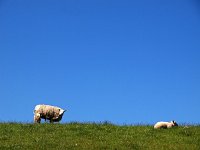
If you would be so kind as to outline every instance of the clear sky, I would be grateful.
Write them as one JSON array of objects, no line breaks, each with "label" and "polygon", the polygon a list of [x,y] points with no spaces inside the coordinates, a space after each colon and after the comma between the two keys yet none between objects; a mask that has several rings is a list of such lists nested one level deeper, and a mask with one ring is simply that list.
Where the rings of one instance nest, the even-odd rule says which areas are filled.
[{"label": "clear sky", "polygon": [[199,0],[140,0],[136,1],[130,0],[62,0],[58,1],[52,0],[36,0],[32,1],[22,0],[0,0],[0,101],[1,105],[0,114],[0,122],[8,121],[27,122],[33,122],[33,110],[36,104],[48,104],[55,105],[68,110],[64,115],[62,122],[76,121],[81,122],[98,122],[107,120],[117,124],[154,123],[162,120],[166,121],[175,120],[182,123],[200,123],[200,4]]}]

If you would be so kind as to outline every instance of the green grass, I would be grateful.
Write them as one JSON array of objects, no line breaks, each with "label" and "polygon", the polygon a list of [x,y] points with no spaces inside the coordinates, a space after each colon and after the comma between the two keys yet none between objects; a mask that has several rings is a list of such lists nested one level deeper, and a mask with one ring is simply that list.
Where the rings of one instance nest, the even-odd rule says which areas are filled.
[{"label": "green grass", "polygon": [[125,126],[119,126],[107,123],[79,123],[57,124],[50,124],[46,123],[42,124],[34,124],[12,123],[0,123],[0,149],[19,149],[28,150],[35,149],[33,150],[44,149],[56,149],[63,150],[67,149],[71,150],[75,149],[96,150],[100,149],[123,150],[127,150],[131,149],[136,150],[140,150],[144,149],[151,150],[200,150],[200,126],[189,126],[187,129],[182,126],[176,128],[168,129],[162,129],[156,130],[151,126],[143,125]]}]

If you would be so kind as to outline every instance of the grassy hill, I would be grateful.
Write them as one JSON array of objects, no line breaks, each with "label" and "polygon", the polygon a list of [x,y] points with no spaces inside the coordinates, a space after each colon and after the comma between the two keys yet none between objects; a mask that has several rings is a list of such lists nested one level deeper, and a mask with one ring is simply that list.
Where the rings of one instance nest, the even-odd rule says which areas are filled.
[{"label": "grassy hill", "polygon": [[79,123],[57,124],[33,124],[11,123],[0,123],[0,149],[25,149],[29,150],[34,149],[56,149],[63,150],[67,149],[71,150],[76,149],[95,150],[100,149],[123,150],[133,149],[138,150],[146,149],[155,150],[196,150],[200,150],[200,125],[187,127],[189,128],[180,127],[169,129],[164,129],[154,130],[152,126],[141,125],[129,126],[119,126],[107,123]]}]

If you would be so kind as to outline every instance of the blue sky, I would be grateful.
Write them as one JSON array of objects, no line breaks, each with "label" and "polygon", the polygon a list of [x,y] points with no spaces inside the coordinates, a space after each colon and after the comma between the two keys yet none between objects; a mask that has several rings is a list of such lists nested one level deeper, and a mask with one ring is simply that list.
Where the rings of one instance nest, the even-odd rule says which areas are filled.
[{"label": "blue sky", "polygon": [[156,0],[152,1],[146,0],[135,1],[127,0],[99,0],[95,1],[91,0],[45,1],[7,0],[0,0],[0,99],[1,105],[0,114],[0,121],[33,122],[33,110],[36,104],[49,104],[59,106],[68,110],[64,116],[62,122],[78,121],[83,122],[93,121],[97,122],[107,120],[117,124],[153,123],[160,120],[169,121],[173,119],[182,123],[199,123],[200,105],[200,3],[196,0]]}]

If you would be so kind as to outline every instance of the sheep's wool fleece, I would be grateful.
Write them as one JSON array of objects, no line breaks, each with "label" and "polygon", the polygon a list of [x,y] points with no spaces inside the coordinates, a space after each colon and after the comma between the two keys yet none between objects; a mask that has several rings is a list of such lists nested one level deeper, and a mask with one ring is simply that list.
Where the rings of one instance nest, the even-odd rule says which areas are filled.
[{"label": "sheep's wool fleece", "polygon": [[51,119],[56,119],[60,116],[59,115],[61,108],[57,107],[58,106],[44,105],[40,105],[40,107],[34,111],[36,112],[34,113],[39,113],[42,119],[43,117],[47,119],[53,118]]},{"label": "sheep's wool fleece", "polygon": [[155,124],[154,127],[155,129],[164,128],[170,128],[174,125],[173,124],[172,122],[159,122]]}]

